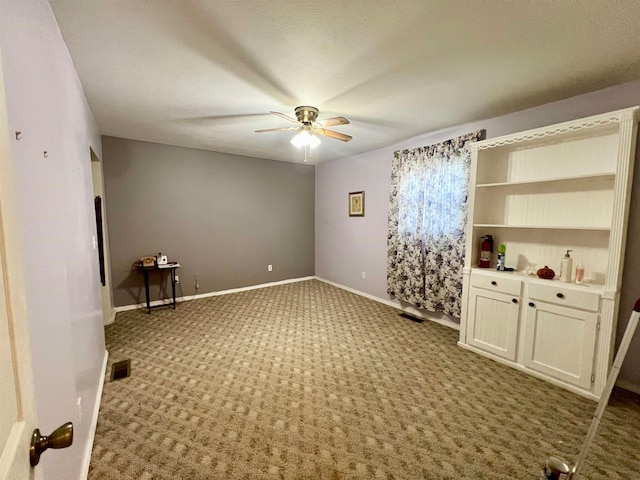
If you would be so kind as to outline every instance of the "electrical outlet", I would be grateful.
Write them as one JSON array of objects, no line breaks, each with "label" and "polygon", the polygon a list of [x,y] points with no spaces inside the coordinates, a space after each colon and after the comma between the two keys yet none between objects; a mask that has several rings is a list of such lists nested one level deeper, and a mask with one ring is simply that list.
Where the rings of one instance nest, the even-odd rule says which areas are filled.
[{"label": "electrical outlet", "polygon": [[179,276],[177,275],[175,275],[175,282],[176,284],[180,283]]},{"label": "electrical outlet", "polygon": [[273,270],[272,265],[268,265],[268,271],[271,272]]},{"label": "electrical outlet", "polygon": [[364,279],[366,279],[366,272],[362,272],[361,274],[361,278]]}]

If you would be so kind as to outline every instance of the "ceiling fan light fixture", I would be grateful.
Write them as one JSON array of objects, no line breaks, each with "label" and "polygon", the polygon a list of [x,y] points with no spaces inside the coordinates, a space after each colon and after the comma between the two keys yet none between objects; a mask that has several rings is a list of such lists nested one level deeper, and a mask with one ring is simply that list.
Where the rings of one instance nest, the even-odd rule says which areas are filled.
[{"label": "ceiling fan light fixture", "polygon": [[298,148],[305,146],[309,146],[311,148],[315,147],[321,143],[319,138],[315,135],[311,134],[308,130],[302,130],[291,139],[291,144]]}]

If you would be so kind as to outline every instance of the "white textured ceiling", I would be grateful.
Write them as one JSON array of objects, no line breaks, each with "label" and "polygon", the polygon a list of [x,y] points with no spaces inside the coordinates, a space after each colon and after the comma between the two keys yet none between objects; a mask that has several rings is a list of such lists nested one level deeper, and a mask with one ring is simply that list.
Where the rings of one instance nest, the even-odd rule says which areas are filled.
[{"label": "white textured ceiling", "polygon": [[321,0],[50,0],[101,133],[113,136],[300,163],[304,154],[289,143],[292,132],[258,133],[253,130],[291,125],[268,111],[275,110],[292,116],[297,105],[313,105],[320,110],[319,120],[339,115],[350,118],[351,124],[332,128],[355,137],[349,144],[325,137],[313,153],[313,164],[389,146],[418,134],[510,112],[640,78],[640,0]]}]

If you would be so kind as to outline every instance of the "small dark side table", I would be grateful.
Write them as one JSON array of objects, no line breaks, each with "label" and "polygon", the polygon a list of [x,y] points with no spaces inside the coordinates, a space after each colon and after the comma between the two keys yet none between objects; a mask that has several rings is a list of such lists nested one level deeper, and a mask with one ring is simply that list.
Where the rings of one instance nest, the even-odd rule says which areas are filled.
[{"label": "small dark side table", "polygon": [[[176,309],[176,269],[182,266],[177,262],[172,262],[162,265],[155,265],[147,267],[139,266],[139,269],[143,272],[144,278],[147,310],[150,315],[151,309],[154,308],[164,307],[168,305],[173,305],[173,308]],[[152,271],[163,271],[165,270],[169,270],[171,279],[173,300],[172,304],[164,304],[152,306],[150,304],[149,281],[149,273]]]}]

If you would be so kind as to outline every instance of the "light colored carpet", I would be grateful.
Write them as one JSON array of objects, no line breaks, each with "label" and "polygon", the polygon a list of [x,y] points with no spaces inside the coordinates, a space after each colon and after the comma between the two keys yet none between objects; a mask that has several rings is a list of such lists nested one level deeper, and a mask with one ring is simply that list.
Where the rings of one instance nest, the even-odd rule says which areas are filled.
[{"label": "light colored carpet", "polygon": [[[291,479],[539,479],[544,458],[552,453],[574,462],[597,404],[457,347],[458,332],[430,322],[416,323],[399,316],[398,310],[314,280],[181,303],[178,308],[118,313],[115,323],[106,328],[109,363],[89,475],[91,480]],[[582,477],[592,480],[640,478],[640,397],[621,390],[614,393]],[[112,363],[129,358],[132,362],[132,377],[111,382],[108,378]]]}]

